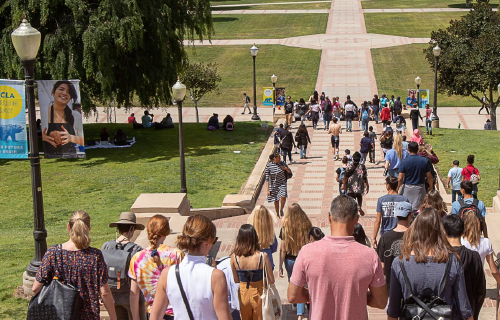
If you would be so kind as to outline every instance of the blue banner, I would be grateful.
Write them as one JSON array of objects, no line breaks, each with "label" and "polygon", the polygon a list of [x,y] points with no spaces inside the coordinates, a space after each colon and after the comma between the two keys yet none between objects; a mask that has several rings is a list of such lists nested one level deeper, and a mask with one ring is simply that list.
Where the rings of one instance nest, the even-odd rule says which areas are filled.
[{"label": "blue banner", "polygon": [[28,146],[26,124],[26,101],[24,81],[16,80],[0,80],[0,159],[28,159]]}]

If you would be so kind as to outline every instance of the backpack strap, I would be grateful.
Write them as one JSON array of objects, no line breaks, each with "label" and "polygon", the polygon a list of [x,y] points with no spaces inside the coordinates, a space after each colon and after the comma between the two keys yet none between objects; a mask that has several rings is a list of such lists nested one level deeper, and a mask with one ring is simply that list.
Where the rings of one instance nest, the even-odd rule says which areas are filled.
[{"label": "backpack strap", "polygon": [[471,204],[472,205],[476,206],[478,209],[479,205],[479,200],[474,198],[473,199],[473,200]]},{"label": "backpack strap", "polygon": [[182,298],[184,303],[190,320],[194,320],[194,317],[190,307],[189,302],[188,300],[182,284],[180,277],[179,268],[179,264],[175,265],[175,270],[177,281],[181,294]]},{"label": "backpack strap", "polygon": [[441,283],[439,293],[438,292],[439,297],[441,297],[444,290],[449,277],[449,273],[450,273],[453,256],[454,255],[450,253],[448,259],[443,279]]},{"label": "backpack strap", "polygon": [[403,260],[401,260],[399,261],[401,272],[402,270],[403,277],[405,281],[406,286],[410,293],[411,297],[414,297],[414,294],[410,283],[404,266]]}]

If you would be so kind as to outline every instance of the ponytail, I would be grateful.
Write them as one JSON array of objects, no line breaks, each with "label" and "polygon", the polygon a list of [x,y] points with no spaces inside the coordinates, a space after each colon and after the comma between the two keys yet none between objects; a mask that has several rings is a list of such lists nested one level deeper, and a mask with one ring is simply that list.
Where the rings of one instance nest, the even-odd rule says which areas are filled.
[{"label": "ponytail", "polygon": [[169,222],[167,218],[161,215],[157,214],[150,219],[147,226],[147,232],[151,250],[152,250],[151,256],[153,260],[157,266],[161,266],[162,264],[160,256],[157,250],[158,249],[156,245],[158,239],[164,236],[169,236],[170,232]]},{"label": "ponytail", "polygon": [[74,212],[70,218],[69,224],[70,226],[70,238],[77,248],[81,250],[88,248],[90,246],[91,240],[89,233],[90,231],[90,218],[87,212],[81,210],[78,211]]}]

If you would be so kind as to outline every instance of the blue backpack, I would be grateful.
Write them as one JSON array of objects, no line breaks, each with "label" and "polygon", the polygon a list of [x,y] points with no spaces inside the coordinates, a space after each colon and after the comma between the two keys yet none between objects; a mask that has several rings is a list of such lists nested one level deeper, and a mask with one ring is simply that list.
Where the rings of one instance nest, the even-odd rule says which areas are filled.
[{"label": "blue backpack", "polygon": [[367,111],[366,109],[362,111],[362,120],[368,120],[369,116],[368,109]]}]

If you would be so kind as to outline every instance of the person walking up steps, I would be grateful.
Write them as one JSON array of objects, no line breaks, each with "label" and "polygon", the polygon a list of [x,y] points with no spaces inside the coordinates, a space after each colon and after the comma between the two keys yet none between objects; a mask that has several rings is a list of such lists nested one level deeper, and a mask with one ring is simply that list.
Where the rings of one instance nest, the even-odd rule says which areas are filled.
[{"label": "person walking up steps", "polygon": [[387,303],[387,293],[383,271],[379,258],[374,250],[355,241],[353,235],[355,226],[359,219],[356,202],[351,198],[341,194],[332,201],[328,218],[332,235],[304,246],[297,257],[288,289],[288,302],[293,303],[311,302],[310,320],[325,320],[329,319],[342,320],[357,320],[368,319],[367,306],[375,308],[384,309]]},{"label": "person walking up steps", "polygon": [[349,94],[347,97],[346,103],[345,101],[344,106],[346,125],[346,132],[352,132],[352,121],[354,118],[354,113],[356,105],[355,103],[351,101],[350,96]]},{"label": "person walking up steps", "polygon": [[311,143],[311,141],[306,127],[305,124],[301,124],[298,129],[295,136],[295,140],[297,143],[297,145],[300,150],[300,159],[307,159],[306,155],[308,143]]},{"label": "person walking up steps", "polygon": [[361,139],[360,144],[361,161],[360,163],[364,165],[369,152],[374,149],[374,145],[373,141],[369,136],[368,132],[364,131],[364,137]]},{"label": "person walking up steps", "polygon": [[353,154],[353,162],[349,164],[345,173],[342,188],[346,190],[347,195],[357,200],[358,206],[358,210],[361,216],[364,216],[364,211],[362,210],[363,198],[363,194],[369,192],[369,186],[366,167],[360,163],[361,155],[358,151]]},{"label": "person walking up steps", "polygon": [[331,124],[328,132],[331,136],[332,152],[333,152],[334,160],[338,160],[339,158],[339,138],[342,131],[341,125],[336,122],[338,122],[337,118],[334,118],[332,124]]},{"label": "person walking up steps", "polygon": [[248,108],[249,112],[249,114],[252,114],[250,107],[250,104],[251,100],[249,96],[245,93],[243,93],[244,103],[244,109],[242,113],[240,114],[245,114],[246,109]]},{"label": "person walking up steps", "polygon": [[373,130],[373,126],[370,126],[369,129],[369,137],[372,141],[373,147],[369,152],[369,159],[371,163],[375,163],[375,140],[377,140],[377,136],[375,132]]}]

